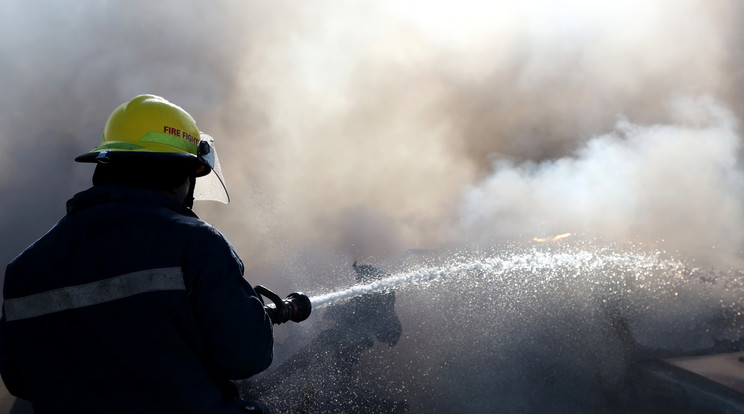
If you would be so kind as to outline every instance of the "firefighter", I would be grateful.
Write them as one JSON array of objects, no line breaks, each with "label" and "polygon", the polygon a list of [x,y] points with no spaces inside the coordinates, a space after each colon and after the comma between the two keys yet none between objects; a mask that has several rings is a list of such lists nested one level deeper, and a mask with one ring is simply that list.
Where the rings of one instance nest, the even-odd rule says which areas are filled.
[{"label": "firefighter", "polygon": [[194,198],[206,194],[227,203],[228,199],[211,137],[199,131],[192,117],[183,109],[156,95],[140,95],[116,108],[107,120],[100,145],[75,160],[95,164],[92,187],[67,201],[67,214],[47,233],[6,266],[3,310],[0,322],[0,373],[9,392],[32,403],[35,414],[54,413],[203,413],[216,414],[263,412],[257,405],[239,400],[233,380],[247,378],[268,368],[273,358],[273,326],[252,286],[243,278],[244,266],[231,244],[218,230],[198,218],[191,209]]}]

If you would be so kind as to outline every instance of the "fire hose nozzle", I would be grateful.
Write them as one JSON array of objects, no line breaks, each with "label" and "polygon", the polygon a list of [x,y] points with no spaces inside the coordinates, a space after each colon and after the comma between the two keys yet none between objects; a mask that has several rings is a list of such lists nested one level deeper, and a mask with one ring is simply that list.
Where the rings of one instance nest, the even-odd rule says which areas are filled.
[{"label": "fire hose nozzle", "polygon": [[265,311],[273,323],[277,325],[291,320],[298,323],[307,319],[311,313],[312,305],[308,296],[304,294],[295,292],[289,295],[283,300],[276,294],[263,286],[257,284],[254,289],[263,303],[262,295],[269,299],[273,302],[263,306]]}]

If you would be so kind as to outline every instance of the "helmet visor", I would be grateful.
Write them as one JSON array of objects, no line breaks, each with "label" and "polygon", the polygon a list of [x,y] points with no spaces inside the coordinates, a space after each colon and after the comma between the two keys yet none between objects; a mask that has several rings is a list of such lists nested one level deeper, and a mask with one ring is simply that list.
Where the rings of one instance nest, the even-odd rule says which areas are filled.
[{"label": "helmet visor", "polygon": [[229,196],[222,173],[217,153],[214,147],[214,141],[212,137],[204,133],[200,133],[201,139],[198,156],[202,161],[210,166],[211,170],[208,174],[196,178],[196,182],[194,192],[194,200],[209,200],[218,201],[226,204],[229,203]]}]

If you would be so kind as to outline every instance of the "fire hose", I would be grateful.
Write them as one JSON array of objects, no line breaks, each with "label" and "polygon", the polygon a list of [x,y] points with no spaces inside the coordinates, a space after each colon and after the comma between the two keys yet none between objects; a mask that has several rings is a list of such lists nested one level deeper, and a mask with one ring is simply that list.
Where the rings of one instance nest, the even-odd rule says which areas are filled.
[{"label": "fire hose", "polygon": [[[277,325],[285,322],[292,321],[298,323],[308,318],[311,313],[312,307],[311,301],[307,295],[300,293],[292,293],[283,299],[275,293],[261,285],[257,285],[253,288],[264,305],[265,311],[270,318],[273,324]],[[265,304],[262,296],[267,298],[273,303]]]}]

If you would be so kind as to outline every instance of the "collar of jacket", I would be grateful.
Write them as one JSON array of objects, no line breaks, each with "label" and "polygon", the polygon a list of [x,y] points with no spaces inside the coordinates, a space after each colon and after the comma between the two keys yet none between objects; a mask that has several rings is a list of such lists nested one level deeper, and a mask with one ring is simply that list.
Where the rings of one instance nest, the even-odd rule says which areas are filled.
[{"label": "collar of jacket", "polygon": [[178,213],[188,216],[198,218],[194,212],[165,195],[153,190],[141,187],[127,186],[115,184],[105,184],[91,187],[87,190],[77,193],[74,197],[67,201],[67,214],[71,215],[92,206],[105,203],[124,200],[140,200],[145,203],[150,203],[165,207]]}]

